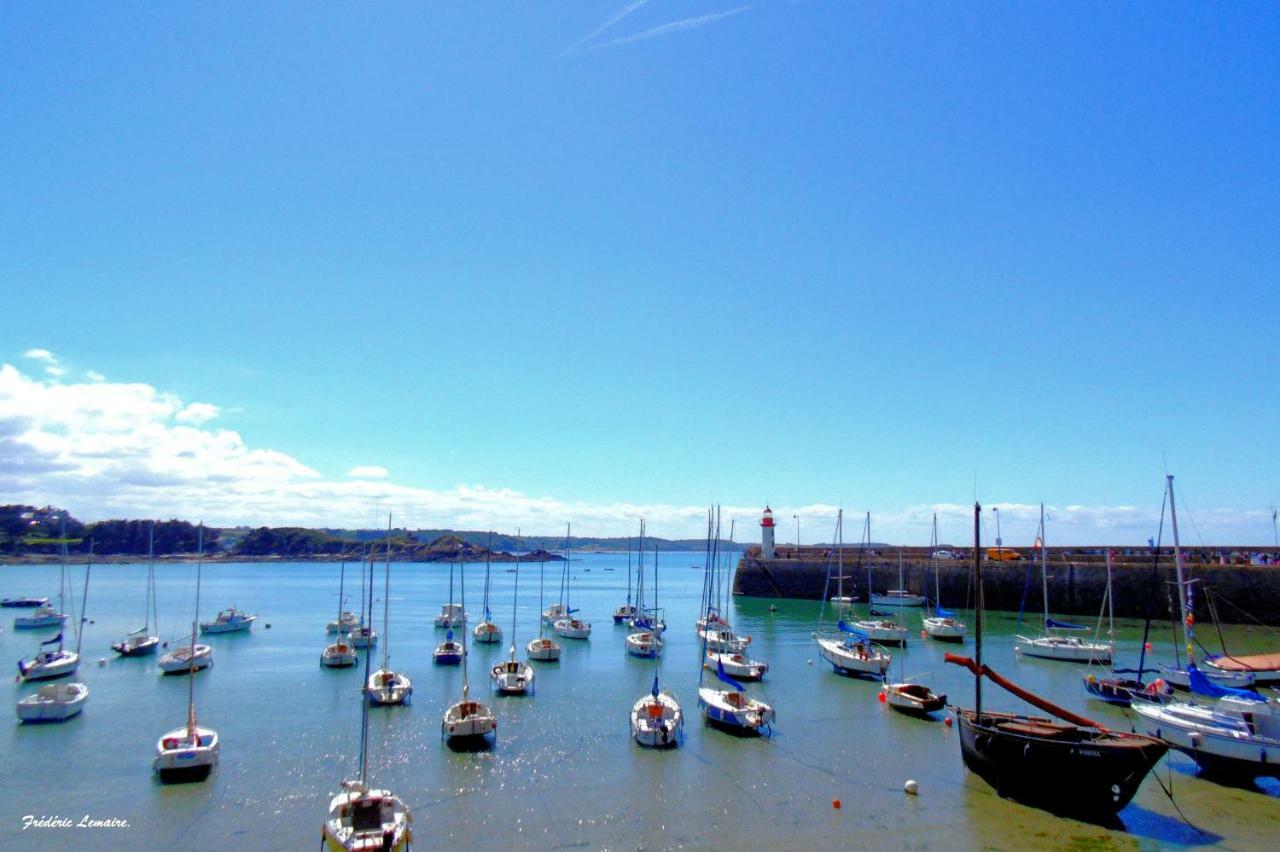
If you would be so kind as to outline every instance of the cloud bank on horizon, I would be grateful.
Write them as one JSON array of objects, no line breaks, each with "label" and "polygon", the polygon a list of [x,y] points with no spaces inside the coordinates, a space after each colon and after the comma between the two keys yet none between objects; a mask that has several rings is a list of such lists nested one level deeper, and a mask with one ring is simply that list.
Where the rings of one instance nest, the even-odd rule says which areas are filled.
[{"label": "cloud bank on horizon", "polygon": [[[0,502],[60,505],[82,519],[179,517],[218,525],[350,527],[373,525],[375,511],[392,511],[397,525],[418,528],[496,529],[542,535],[557,535],[568,520],[582,536],[632,535],[643,516],[651,533],[668,538],[699,537],[705,534],[706,506],[632,502],[592,503],[526,495],[515,488],[459,484],[444,489],[394,483],[386,467],[370,463],[351,468],[342,480],[329,478],[284,451],[249,447],[238,432],[213,425],[224,409],[208,402],[189,402],[145,383],[111,381],[91,370],[81,371],[83,381],[69,379],[71,370],[46,349],[30,349],[23,355],[46,374],[34,376],[9,363],[0,364]],[[1158,533],[1161,506],[1049,506],[1048,543],[1141,544]],[[872,540],[926,544],[935,512],[944,538],[963,544],[971,509],[968,505],[941,503],[872,511]],[[1271,528],[1272,511],[1217,508],[1182,514],[1184,544],[1259,544],[1259,531]],[[794,517],[800,516],[802,542],[832,541],[837,506],[814,503],[800,506],[774,506],[781,541],[794,541]],[[1034,539],[1039,506],[997,502],[1007,546],[1026,546]],[[725,505],[722,510],[727,536],[730,518],[738,522],[737,540],[756,541],[760,505]],[[846,541],[860,538],[862,509],[846,508]],[[985,535],[994,543],[994,521],[989,517]]]}]

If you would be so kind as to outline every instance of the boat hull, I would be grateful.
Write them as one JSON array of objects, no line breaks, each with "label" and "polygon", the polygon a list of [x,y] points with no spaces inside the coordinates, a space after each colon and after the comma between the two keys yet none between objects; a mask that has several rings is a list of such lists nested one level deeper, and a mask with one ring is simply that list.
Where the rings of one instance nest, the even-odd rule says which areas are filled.
[{"label": "boat hull", "polygon": [[961,643],[965,642],[966,629],[965,625],[952,619],[926,618],[922,620],[924,631],[928,637],[935,640],[956,643]]},{"label": "boat hull", "polygon": [[870,640],[876,643],[884,645],[905,645],[909,635],[909,631],[907,627],[873,621],[854,621],[853,626],[860,632],[865,633]]},{"label": "boat hull", "polygon": [[191,659],[189,652],[189,646],[184,646],[177,651],[166,654],[161,657],[158,663],[160,670],[166,675],[180,675],[202,670],[211,666],[213,661],[212,650],[210,646],[197,644],[195,648],[194,663]]},{"label": "boat hull", "polygon": [[61,722],[77,715],[83,710],[89,695],[89,689],[83,684],[75,683],[42,686],[37,692],[18,701],[16,707],[19,721],[30,724]]},{"label": "boat hull", "polygon": [[112,649],[119,655],[125,657],[133,657],[148,656],[155,653],[160,644],[159,636],[149,636],[137,642],[129,640],[113,644]]},{"label": "boat hull", "polygon": [[1032,638],[1017,636],[1015,650],[1024,656],[1068,662],[1109,664],[1112,660],[1113,647],[1109,644],[1085,642],[1075,637],[1048,637]]},{"label": "boat hull", "polygon": [[750,660],[739,654],[718,653],[709,651],[704,658],[704,667],[713,671],[717,670],[722,665],[726,674],[740,680],[762,680],[768,669],[768,665],[754,660]]},{"label": "boat hull", "polygon": [[187,728],[183,727],[166,733],[157,744],[157,752],[153,766],[162,783],[181,783],[205,780],[219,762],[220,742],[216,732],[202,727],[196,728],[198,742],[189,742]]},{"label": "boat hull", "polygon": [[407,676],[388,670],[379,669],[370,675],[366,685],[366,696],[371,706],[386,706],[408,704],[412,694],[412,685],[410,680]]},{"label": "boat hull", "polygon": [[545,662],[553,662],[560,660],[561,649],[558,643],[548,639],[534,639],[526,647],[527,655],[530,660]]},{"label": "boat hull", "polygon": [[[740,734],[767,735],[771,732],[771,725],[774,718],[774,711],[769,705],[749,698],[742,694],[726,690],[718,690],[705,687],[699,689],[699,704],[703,712],[705,720],[712,725]],[[732,704],[731,695],[741,696],[741,705]]]},{"label": "boat hull", "polygon": [[463,650],[461,644],[456,642],[447,642],[439,644],[433,654],[433,659],[436,664],[441,665],[457,665],[461,663],[463,658]]},{"label": "boat hull", "polygon": [[887,703],[892,709],[908,715],[925,716],[945,708],[946,704],[946,695],[938,695],[919,684],[901,683],[897,684],[883,684],[882,689]]},{"label": "boat hull", "polygon": [[844,676],[882,678],[890,665],[891,656],[864,647],[861,652],[856,645],[846,645],[840,640],[817,638],[819,654],[822,658],[832,665],[836,673]]},{"label": "boat hull", "polygon": [[1234,725],[1215,723],[1215,714],[1211,708],[1196,705],[1184,708],[1181,714],[1176,706],[1134,705],[1134,710],[1142,721],[1142,729],[1193,759],[1207,774],[1230,778],[1280,777],[1280,739],[1254,736]]},{"label": "boat hull", "polygon": [[451,742],[472,742],[484,739],[492,735],[496,736],[497,722],[491,710],[485,705],[479,702],[468,700],[452,705],[446,712],[442,721],[442,736]]},{"label": "boat hull", "polygon": [[[402,852],[409,849],[412,842],[412,817],[406,805],[387,790],[368,790],[361,788],[346,790],[334,797],[330,804],[328,817],[324,825],[323,834],[326,849],[336,852],[362,852],[375,850],[391,852]],[[368,823],[351,813],[362,806],[374,811]]]},{"label": "boat hull", "polygon": [[900,596],[889,594],[877,594],[873,593],[870,598],[870,602],[872,606],[910,607],[914,607],[918,608],[924,606],[925,601],[924,597],[917,595],[908,593]]},{"label": "boat hull", "polygon": [[675,699],[665,693],[660,693],[656,698],[651,694],[643,696],[633,704],[631,716],[631,727],[633,738],[642,746],[653,748],[672,748],[678,745],[682,734],[683,718],[681,709]]},{"label": "boat hull", "polygon": [[647,632],[627,635],[625,643],[627,653],[638,658],[647,659],[655,659],[659,657],[663,648],[663,642],[652,634]]},{"label": "boat hull", "polygon": [[1111,734],[1056,740],[995,727],[996,722],[1057,725],[1049,720],[1005,714],[984,714],[980,725],[971,710],[958,711],[962,756],[967,767],[994,788],[999,795],[1061,815],[1098,819],[1110,817],[1128,804],[1153,766],[1168,750],[1164,743],[1145,737]]},{"label": "boat hull", "polygon": [[562,619],[554,623],[554,630],[557,635],[566,638],[578,640],[586,640],[590,638],[591,632],[591,624],[575,619]]},{"label": "boat hull", "polygon": [[72,675],[77,671],[80,659],[77,653],[65,650],[57,652],[44,652],[38,655],[30,661],[19,664],[19,670],[20,678],[24,681],[48,680]]},{"label": "boat hull", "polygon": [[[1201,671],[1210,682],[1219,686],[1242,689],[1251,689],[1255,684],[1255,676],[1253,672],[1243,672],[1201,669]],[[1175,688],[1186,690],[1190,688],[1188,674],[1185,668],[1180,669],[1160,664],[1157,668],[1162,679]]]},{"label": "boat hull", "polygon": [[342,643],[336,643],[327,647],[322,653],[320,660],[321,666],[332,668],[345,668],[355,666],[359,660],[353,645]]},{"label": "boat hull", "polygon": [[21,598],[13,599],[5,598],[0,603],[0,607],[9,608],[37,608],[48,604],[48,598]]},{"label": "boat hull", "polygon": [[484,622],[477,625],[473,632],[473,640],[478,643],[489,644],[496,644],[502,642],[503,635],[500,627],[491,622]]}]

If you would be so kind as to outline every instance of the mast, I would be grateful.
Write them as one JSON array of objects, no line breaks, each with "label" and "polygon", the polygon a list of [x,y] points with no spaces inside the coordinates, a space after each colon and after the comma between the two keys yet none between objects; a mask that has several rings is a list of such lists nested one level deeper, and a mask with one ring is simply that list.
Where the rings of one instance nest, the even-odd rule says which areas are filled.
[{"label": "mast", "polygon": [[729,546],[726,550],[723,557],[725,567],[724,568],[725,577],[723,585],[723,596],[722,613],[727,613],[729,610],[730,591],[731,583],[728,577],[728,563],[731,558],[733,544],[735,539],[736,529],[736,519],[731,519],[731,529],[728,542]]},{"label": "mast", "polygon": [[[368,751],[369,690],[368,683],[371,666],[371,650],[366,644],[364,683],[361,702],[362,710],[360,748],[360,785],[365,785],[367,777]],[[366,596],[364,588],[365,584],[362,565],[362,607],[360,618],[362,624],[372,624],[374,578],[372,545],[369,550],[368,592]],[[367,602],[367,623],[366,620],[366,600]]]},{"label": "mast", "polygon": [[[903,594],[905,590],[903,582],[903,551],[900,546],[899,551],[898,570],[899,580],[898,584],[900,593],[898,599],[898,626],[901,627],[904,622],[902,613],[903,601]],[[905,682],[905,650],[906,644],[904,636],[903,644],[904,653],[898,655],[900,659],[900,675]]]},{"label": "mast", "polygon": [[567,522],[566,528],[565,549],[565,563],[562,575],[562,601],[564,608],[566,617],[572,616],[572,610],[569,603],[569,543],[571,536],[571,522]]},{"label": "mast", "polygon": [[[389,511],[388,520],[388,528],[385,549],[384,609],[384,627],[382,639],[384,653],[382,669],[386,670],[388,666],[389,650],[389,582],[390,570],[392,523],[392,516]],[[372,583],[371,581],[370,598],[372,602]]]},{"label": "mast", "polygon": [[1186,604],[1187,592],[1184,588],[1184,578],[1183,563],[1178,530],[1174,492],[1174,478],[1171,474],[1166,476],[1169,501],[1171,524],[1174,542],[1174,553],[1179,605],[1187,657],[1188,668],[1195,663],[1192,643],[1193,635]]},{"label": "mast", "polygon": [[[628,536],[627,541],[628,551],[627,549],[628,566],[628,579],[626,605],[629,611],[632,601],[632,570],[631,547],[630,537]],[[643,524],[643,520],[640,522]]]},{"label": "mast", "polygon": [[[467,648],[467,637],[468,631],[464,623],[464,628],[461,632],[462,636],[462,645],[463,649],[462,660],[463,677],[462,700],[466,701],[469,692],[468,677],[467,673],[469,660]],[[460,578],[460,602],[465,614],[465,561],[463,561],[459,570]]]},{"label": "mast", "polygon": [[1042,582],[1042,588],[1045,628],[1047,632],[1049,625],[1049,613],[1047,579],[1047,558],[1046,535],[1044,512],[1044,505],[1041,501],[1040,508],[1040,539]]},{"label": "mast", "polygon": [[491,622],[489,602],[491,562],[493,533],[489,530],[486,549],[486,571],[483,597],[484,619],[487,622]]},{"label": "mast", "polygon": [[[868,554],[870,541],[870,514],[868,510],[865,518],[863,539],[861,545],[860,556],[860,560],[866,558]],[[867,577],[868,590],[867,591],[869,607],[874,608],[873,593],[873,586],[870,559],[866,559]]]},{"label": "mast", "polygon": [[85,616],[85,608],[87,604],[87,592],[89,584],[90,571],[94,548],[94,540],[91,538],[86,564],[84,585],[77,629],[76,652],[77,658],[80,654]]},{"label": "mast", "polygon": [[150,620],[154,607],[154,521],[150,525],[148,559],[148,584],[144,614],[144,636],[149,635]]},{"label": "mast", "polygon": [[659,619],[658,608],[658,549],[656,545],[654,546],[653,591],[653,606],[654,612],[652,628],[656,630]]},{"label": "mast", "polygon": [[842,508],[838,509],[836,526],[837,538],[837,546],[838,592],[837,596],[840,600],[836,611],[845,603],[843,599],[843,573],[842,550]]},{"label": "mast", "polygon": [[1106,591],[1108,607],[1108,636],[1111,642],[1114,643],[1114,600],[1112,590],[1112,551],[1108,547],[1106,565],[1107,573],[1107,586]]},{"label": "mast", "polygon": [[[973,566],[976,588],[975,627],[975,661],[979,672],[982,668],[983,615],[984,599],[981,571],[980,519],[981,505],[975,500],[974,509],[974,533]],[[975,723],[982,724],[982,678],[980,674],[975,679]]]},{"label": "mast", "polygon": [[189,658],[189,695],[188,718],[188,736],[193,742],[197,742],[197,725],[194,701],[195,663],[195,653],[201,582],[203,547],[203,522],[199,522],[198,531],[197,583],[195,601],[195,612],[193,617]]},{"label": "mast", "polygon": [[540,559],[539,586],[539,594],[538,617],[539,631],[538,635],[540,639],[544,637],[545,631],[545,621],[542,617],[544,598],[545,557]]},{"label": "mast", "polygon": [[644,547],[643,543],[645,528],[645,523],[643,518],[641,518],[640,525],[640,533],[638,541],[637,570],[637,588],[636,592],[637,610],[637,616],[642,620],[644,617],[644,574],[643,561]]},{"label": "mast", "polygon": [[512,661],[516,660],[516,629],[519,573],[520,555],[520,529],[517,530],[516,552],[515,573],[513,591],[511,654]]},{"label": "mast", "polygon": [[342,616],[342,608],[344,600],[345,562],[343,559],[340,569],[340,591],[338,605],[337,622],[341,630]]},{"label": "mast", "polygon": [[940,609],[940,565],[935,557],[938,547],[937,522],[936,511],[933,515],[933,524],[932,537],[930,552],[930,560],[933,564],[935,576],[935,616],[941,616]]}]

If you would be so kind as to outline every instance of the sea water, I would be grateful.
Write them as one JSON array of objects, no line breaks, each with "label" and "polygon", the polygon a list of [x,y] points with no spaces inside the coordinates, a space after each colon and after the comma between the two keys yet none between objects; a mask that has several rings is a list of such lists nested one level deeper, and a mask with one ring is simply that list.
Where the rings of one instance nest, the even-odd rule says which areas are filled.
[{"label": "sea water", "polygon": [[[777,717],[772,738],[740,738],[703,725],[697,704],[700,652],[694,629],[703,581],[702,554],[663,553],[657,599],[669,623],[664,654],[656,662],[629,657],[610,613],[626,600],[628,557],[620,554],[574,556],[569,601],[594,628],[590,641],[564,639],[559,663],[537,663],[536,694],[526,697],[493,696],[487,670],[516,646],[520,654],[539,629],[539,564],[521,564],[513,630],[514,565],[493,565],[488,606],[505,633],[503,645],[471,645],[471,691],[492,704],[500,725],[490,751],[454,752],[441,739],[441,715],[461,694],[462,670],[432,663],[432,650],[445,636],[431,621],[449,595],[449,565],[393,564],[389,630],[373,653],[414,681],[410,706],[370,709],[370,781],[395,792],[412,807],[417,848],[920,848],[1101,846],[1272,848],[1280,836],[1280,788],[1270,781],[1229,787],[1201,778],[1188,758],[1171,752],[1111,827],[1064,819],[1005,800],[963,767],[955,728],[898,714],[879,702],[877,683],[838,676],[819,658],[811,636],[821,615],[816,601],[731,598],[728,614],[737,632],[752,638],[748,653],[771,666],[765,680],[747,689],[775,706]],[[338,615],[339,564],[274,562],[204,565],[199,618],[206,621],[228,605],[259,615],[250,632],[206,637],[216,662],[194,682],[198,718],[221,735],[221,765],[206,782],[168,786],[157,783],[151,765],[158,736],[185,722],[189,678],[160,676],[156,657],[118,658],[109,647],[144,622],[145,564],[94,565],[78,676],[92,691],[85,712],[62,725],[19,725],[12,704],[39,686],[8,681],[0,691],[10,714],[0,738],[0,849],[317,849],[329,800],[357,770],[363,667],[334,670],[319,667],[327,623]],[[1032,691],[1119,730],[1132,728],[1130,712],[1088,699],[1081,684],[1083,665],[1016,657],[1012,646],[1017,613],[988,613],[987,663]],[[891,675],[924,682],[962,706],[972,706],[973,677],[942,658],[959,647],[919,639],[920,609],[905,609],[913,633],[905,652],[895,649]],[[629,708],[656,676],[682,703],[686,720],[683,745],[672,751],[643,750],[629,736]],[[195,565],[164,563],[157,565],[159,634],[173,645],[189,634],[194,615]],[[0,596],[57,594],[58,566],[0,566]],[[56,631],[14,631],[8,608],[1,611],[0,658],[11,670]],[[1225,632],[1233,652],[1276,648],[1274,632],[1235,626]],[[1141,643],[1141,622],[1119,623],[1117,661],[1135,665]],[[467,606],[473,625],[483,614],[484,565],[467,565]],[[1168,622],[1152,630],[1150,661],[1173,658]],[[983,706],[1026,712],[1027,706],[988,683]],[[559,598],[562,563],[547,563],[542,607]],[[360,607],[360,565],[349,564],[346,576],[347,609]],[[374,622],[382,634],[384,566],[376,565]],[[919,796],[903,794],[908,778],[919,782]]]}]

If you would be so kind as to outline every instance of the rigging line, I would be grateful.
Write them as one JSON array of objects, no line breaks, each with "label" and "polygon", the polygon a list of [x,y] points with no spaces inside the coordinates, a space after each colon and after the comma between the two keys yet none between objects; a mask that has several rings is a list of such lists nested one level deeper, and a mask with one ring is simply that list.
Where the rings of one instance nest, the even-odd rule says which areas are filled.
[{"label": "rigging line", "polygon": [[1174,797],[1173,792],[1173,770],[1171,765],[1166,760],[1166,766],[1169,778],[1169,783],[1167,787],[1160,778],[1157,771],[1150,773],[1165,794],[1183,822],[1189,827],[1201,835],[1208,837],[1209,833],[1200,828],[1190,821],[1183,812]]},{"label": "rigging line", "polygon": [[1280,635],[1280,631],[1273,627],[1262,622],[1250,613],[1227,598],[1216,595],[1207,588],[1205,590],[1207,595],[1212,594],[1215,598],[1220,600],[1230,606],[1241,614],[1247,617],[1257,625],[1276,635]]}]

